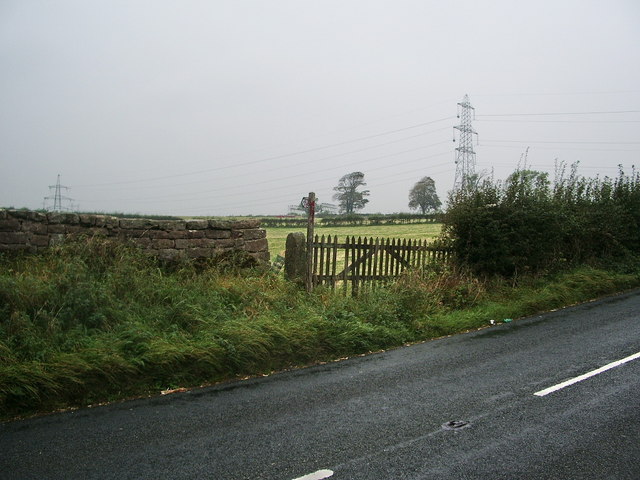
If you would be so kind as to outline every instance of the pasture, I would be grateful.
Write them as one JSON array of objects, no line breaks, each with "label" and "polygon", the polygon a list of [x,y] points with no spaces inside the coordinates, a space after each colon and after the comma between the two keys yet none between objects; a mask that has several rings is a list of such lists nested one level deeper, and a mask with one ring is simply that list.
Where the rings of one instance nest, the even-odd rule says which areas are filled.
[{"label": "pasture", "polygon": [[[408,239],[421,239],[434,240],[440,233],[442,228],[442,224],[434,223],[425,223],[421,224],[389,225],[364,225],[344,227],[328,227],[316,226],[315,231],[316,235],[338,235],[341,240],[348,235],[353,236]],[[269,245],[269,250],[273,260],[279,255],[284,256],[285,252],[286,237],[289,233],[296,232],[301,232],[306,234],[306,228],[276,227],[266,228]]]}]

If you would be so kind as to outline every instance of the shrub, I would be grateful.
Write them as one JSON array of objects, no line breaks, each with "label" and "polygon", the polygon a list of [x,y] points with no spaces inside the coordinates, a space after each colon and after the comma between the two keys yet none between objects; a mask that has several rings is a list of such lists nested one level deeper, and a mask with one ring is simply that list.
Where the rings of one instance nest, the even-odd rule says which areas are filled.
[{"label": "shrub", "polygon": [[615,258],[637,258],[640,253],[640,175],[634,170],[630,176],[621,171],[616,179],[578,177],[575,164],[567,176],[561,168],[553,186],[545,173],[528,170],[517,170],[503,182],[486,179],[473,190],[455,192],[449,196],[449,208],[444,218],[444,238],[452,246],[459,261],[468,266],[477,274],[514,277],[526,272],[538,272],[555,270],[559,267]]}]

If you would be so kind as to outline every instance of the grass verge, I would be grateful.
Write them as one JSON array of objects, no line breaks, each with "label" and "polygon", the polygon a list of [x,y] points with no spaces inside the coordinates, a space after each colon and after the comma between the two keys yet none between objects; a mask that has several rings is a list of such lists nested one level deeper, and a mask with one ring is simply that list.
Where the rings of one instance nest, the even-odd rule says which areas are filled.
[{"label": "grass verge", "polygon": [[409,273],[394,283],[352,299],[321,288],[309,295],[272,273],[259,270],[232,271],[211,265],[207,268],[186,264],[169,272],[133,248],[95,238],[54,248],[44,255],[0,259],[0,419],[110,401],[184,387],[192,387],[385,349],[484,326],[492,319],[518,318],[640,286],[640,273],[622,273],[586,267],[558,275],[523,279],[516,287],[501,280],[481,281],[460,270],[446,269]]}]

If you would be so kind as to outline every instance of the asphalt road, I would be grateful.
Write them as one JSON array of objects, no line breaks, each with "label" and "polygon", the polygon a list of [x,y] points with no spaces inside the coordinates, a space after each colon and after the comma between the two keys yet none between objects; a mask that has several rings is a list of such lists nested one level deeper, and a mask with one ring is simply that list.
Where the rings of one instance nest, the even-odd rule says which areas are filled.
[{"label": "asphalt road", "polygon": [[171,395],[58,414],[0,425],[0,478],[7,479],[259,479],[292,480],[300,477],[342,479],[640,479],[640,357],[542,397],[535,393],[640,352],[640,291],[635,292],[469,333],[381,353],[310,368]]}]

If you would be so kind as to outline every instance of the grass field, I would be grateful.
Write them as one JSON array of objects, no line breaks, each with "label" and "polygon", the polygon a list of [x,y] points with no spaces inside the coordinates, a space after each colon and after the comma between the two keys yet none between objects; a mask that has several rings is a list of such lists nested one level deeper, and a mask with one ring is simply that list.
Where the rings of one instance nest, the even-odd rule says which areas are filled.
[{"label": "grass field", "polygon": [[[407,225],[368,225],[348,227],[316,227],[315,233],[319,235],[338,235],[341,240],[348,236],[353,236],[410,239],[433,239],[440,234],[442,225],[440,224],[409,224]],[[298,229],[286,227],[272,227],[266,229],[270,252],[273,260],[279,255],[284,256],[286,239],[288,234],[294,232],[302,232],[306,234],[306,229]]]}]

